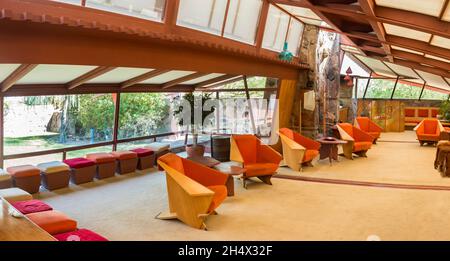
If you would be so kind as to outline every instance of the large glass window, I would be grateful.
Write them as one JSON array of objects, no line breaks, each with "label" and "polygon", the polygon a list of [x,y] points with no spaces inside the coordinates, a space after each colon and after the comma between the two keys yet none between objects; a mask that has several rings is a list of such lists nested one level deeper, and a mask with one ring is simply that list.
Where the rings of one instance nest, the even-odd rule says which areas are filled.
[{"label": "large glass window", "polygon": [[397,84],[393,99],[418,99],[420,95],[422,88],[421,84],[416,84],[400,81]]},{"label": "large glass window", "polygon": [[364,94],[367,86],[368,80],[367,78],[358,78],[357,83],[355,86],[357,89],[356,94],[357,92],[357,98],[360,99],[364,97]]},{"label": "large glass window", "polygon": [[426,87],[423,92],[421,99],[424,100],[447,100],[448,96],[449,96],[449,92],[445,91],[439,91],[434,88]]},{"label": "large glass window", "polygon": [[177,18],[177,25],[187,27],[198,30],[207,32],[212,34],[221,35],[225,12],[227,4],[227,0],[180,0],[178,17]]},{"label": "large glass window", "polygon": [[281,51],[283,48],[289,24],[289,19],[290,19],[289,15],[284,12],[280,9],[270,4],[264,35],[263,42],[262,46],[267,49],[270,49],[276,51]]},{"label": "large glass window", "polygon": [[114,113],[114,103],[115,97],[111,94],[89,94],[85,95],[47,96],[15,97],[6,97],[4,105],[4,143],[5,155],[23,153],[96,143],[100,142],[111,141],[113,137]]},{"label": "large glass window", "polygon": [[371,78],[370,81],[366,94],[365,98],[384,99],[390,99],[395,85],[395,80],[391,80],[381,79]]},{"label": "large glass window", "polygon": [[115,13],[118,13],[141,18],[146,19],[158,21],[162,21],[165,5],[165,0],[86,0],[86,6],[92,8],[99,9]]},{"label": "large glass window", "polygon": [[254,44],[262,4],[262,0],[230,0],[230,3],[225,27],[224,36],[233,39],[251,44]]},{"label": "large glass window", "polygon": [[290,25],[289,28],[288,36],[287,37],[288,49],[295,57],[298,53],[302,36],[304,27],[304,25],[300,22],[295,19],[291,19]]}]

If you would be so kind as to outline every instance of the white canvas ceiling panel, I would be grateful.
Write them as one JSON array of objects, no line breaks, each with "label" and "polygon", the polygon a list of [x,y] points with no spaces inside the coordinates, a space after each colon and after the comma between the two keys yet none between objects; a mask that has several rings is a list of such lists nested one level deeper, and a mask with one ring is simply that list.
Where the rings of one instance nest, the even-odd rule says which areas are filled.
[{"label": "white canvas ceiling panel", "polygon": [[393,45],[391,45],[391,47],[392,49],[401,51],[413,53],[413,54],[424,55],[424,53],[413,50],[406,48],[401,47]]},{"label": "white canvas ceiling panel", "polygon": [[18,81],[17,84],[62,84],[67,83],[88,72],[96,68],[96,66],[72,65],[58,65],[40,64]]},{"label": "white canvas ceiling panel", "polygon": [[443,21],[450,22],[450,4],[449,4],[444,12],[442,18]]},{"label": "white canvas ceiling panel", "polygon": [[2,82],[12,73],[21,65],[19,64],[0,64],[0,82]]},{"label": "white canvas ceiling panel", "polygon": [[386,7],[408,11],[419,13],[432,16],[438,17],[445,2],[445,0],[425,0],[427,1],[421,0],[375,0],[376,5]]},{"label": "white canvas ceiling panel", "polygon": [[434,35],[432,40],[431,43],[432,45],[448,49],[450,49],[450,39],[448,38],[443,37],[435,35]]},{"label": "white canvas ceiling panel", "polygon": [[197,78],[193,79],[189,81],[184,82],[181,84],[195,84],[212,79],[219,77],[224,75],[225,74],[213,73]]},{"label": "white canvas ceiling panel", "polygon": [[387,34],[392,35],[408,38],[417,40],[427,42],[431,39],[431,34],[420,31],[415,30],[404,27],[394,25],[390,24],[384,23],[383,24]]},{"label": "white canvas ceiling panel", "polygon": [[384,63],[379,60],[363,56],[359,55],[355,55],[358,59],[370,68],[375,74],[391,77],[397,77],[397,75],[390,70]]},{"label": "white canvas ceiling panel", "polygon": [[362,54],[362,52],[357,48],[353,46],[345,45],[341,45],[341,49],[345,51],[346,52],[354,53],[358,54]]},{"label": "white canvas ceiling panel", "polygon": [[185,76],[195,73],[196,72],[188,71],[176,71],[174,70],[149,79],[142,82],[140,83],[153,84],[162,84],[173,80],[178,79]]},{"label": "white canvas ceiling panel", "polygon": [[423,83],[423,82],[421,79],[411,68],[400,65],[394,64],[395,63],[386,62],[386,65],[391,69],[397,74],[400,76],[402,76],[410,78],[415,78],[419,81]]},{"label": "white canvas ceiling panel", "polygon": [[421,77],[425,80],[427,85],[430,86],[442,89],[449,90],[450,90],[450,88],[449,84],[445,81],[443,77],[429,73],[418,70],[416,70]]},{"label": "white canvas ceiling panel", "polygon": [[305,18],[309,18],[317,20],[321,20],[321,18],[314,13],[311,9],[299,7],[288,5],[280,5],[282,8],[286,10],[292,14],[296,16],[304,17]]},{"label": "white canvas ceiling panel", "polygon": [[118,67],[87,82],[90,83],[120,83],[130,79],[148,72],[153,70],[154,69],[138,68],[122,67]]}]

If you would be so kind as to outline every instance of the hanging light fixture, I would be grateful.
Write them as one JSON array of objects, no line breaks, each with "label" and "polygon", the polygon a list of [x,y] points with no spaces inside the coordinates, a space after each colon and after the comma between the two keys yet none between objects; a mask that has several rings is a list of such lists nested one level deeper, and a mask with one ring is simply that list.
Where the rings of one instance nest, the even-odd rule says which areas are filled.
[{"label": "hanging light fixture", "polygon": [[352,87],[353,85],[353,80],[351,76],[350,76],[352,73],[352,71],[350,67],[348,67],[348,69],[346,71],[346,76],[344,78],[345,81],[347,81],[347,86]]}]

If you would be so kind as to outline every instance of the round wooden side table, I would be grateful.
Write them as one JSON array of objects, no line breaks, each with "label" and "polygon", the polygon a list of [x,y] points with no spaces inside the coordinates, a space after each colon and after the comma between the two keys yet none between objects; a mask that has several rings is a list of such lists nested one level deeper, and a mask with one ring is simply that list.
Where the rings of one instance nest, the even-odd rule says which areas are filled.
[{"label": "round wooden side table", "polygon": [[321,143],[320,152],[320,160],[328,158],[331,166],[333,160],[338,161],[338,145],[345,144],[348,142],[346,141],[337,139],[333,137],[323,137],[315,140]]}]

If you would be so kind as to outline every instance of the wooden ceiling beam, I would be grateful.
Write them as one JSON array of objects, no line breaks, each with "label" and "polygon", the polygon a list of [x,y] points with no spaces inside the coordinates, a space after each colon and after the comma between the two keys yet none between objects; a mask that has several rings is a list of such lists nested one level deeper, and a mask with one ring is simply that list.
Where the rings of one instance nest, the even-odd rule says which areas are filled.
[{"label": "wooden ceiling beam", "polygon": [[198,83],[193,86],[196,88],[202,88],[206,86],[214,84],[220,82],[228,80],[232,78],[234,78],[238,76],[236,75],[231,75],[228,74],[224,75],[211,79]]},{"label": "wooden ceiling beam", "polygon": [[182,83],[207,75],[207,73],[196,72],[186,76],[179,78],[173,80],[163,84],[161,86],[162,89],[166,89]]},{"label": "wooden ceiling beam", "polygon": [[214,88],[228,84],[230,84],[239,81],[243,80],[243,76],[237,76],[233,78],[225,81],[219,82],[215,84],[210,85],[204,88],[197,88],[195,89],[202,90],[206,90]]},{"label": "wooden ceiling beam", "polygon": [[127,88],[136,84],[138,84],[144,81],[155,77],[168,72],[171,70],[153,70],[149,72],[148,72],[130,79],[121,83],[120,85],[122,89],[123,89]]},{"label": "wooden ceiling beam", "polygon": [[116,68],[117,67],[98,66],[98,67],[90,71],[67,83],[67,87],[69,90],[77,87],[89,81],[90,80],[95,78],[112,70]]},{"label": "wooden ceiling beam", "polygon": [[1,84],[1,92],[5,92],[9,89],[17,82],[32,70],[38,65],[36,64],[22,64],[12,72],[9,76],[5,78]]},{"label": "wooden ceiling beam", "polygon": [[424,56],[407,52],[396,50],[392,50],[392,53],[393,57],[401,58],[404,59],[422,64],[426,64],[432,66],[445,70],[450,71],[450,63],[448,63],[441,61],[424,57]]},{"label": "wooden ceiling beam", "polygon": [[433,74],[435,74],[443,77],[450,78],[450,72],[440,69],[422,65],[420,63],[398,59],[394,58],[394,63],[414,69],[420,70],[426,72]]}]

